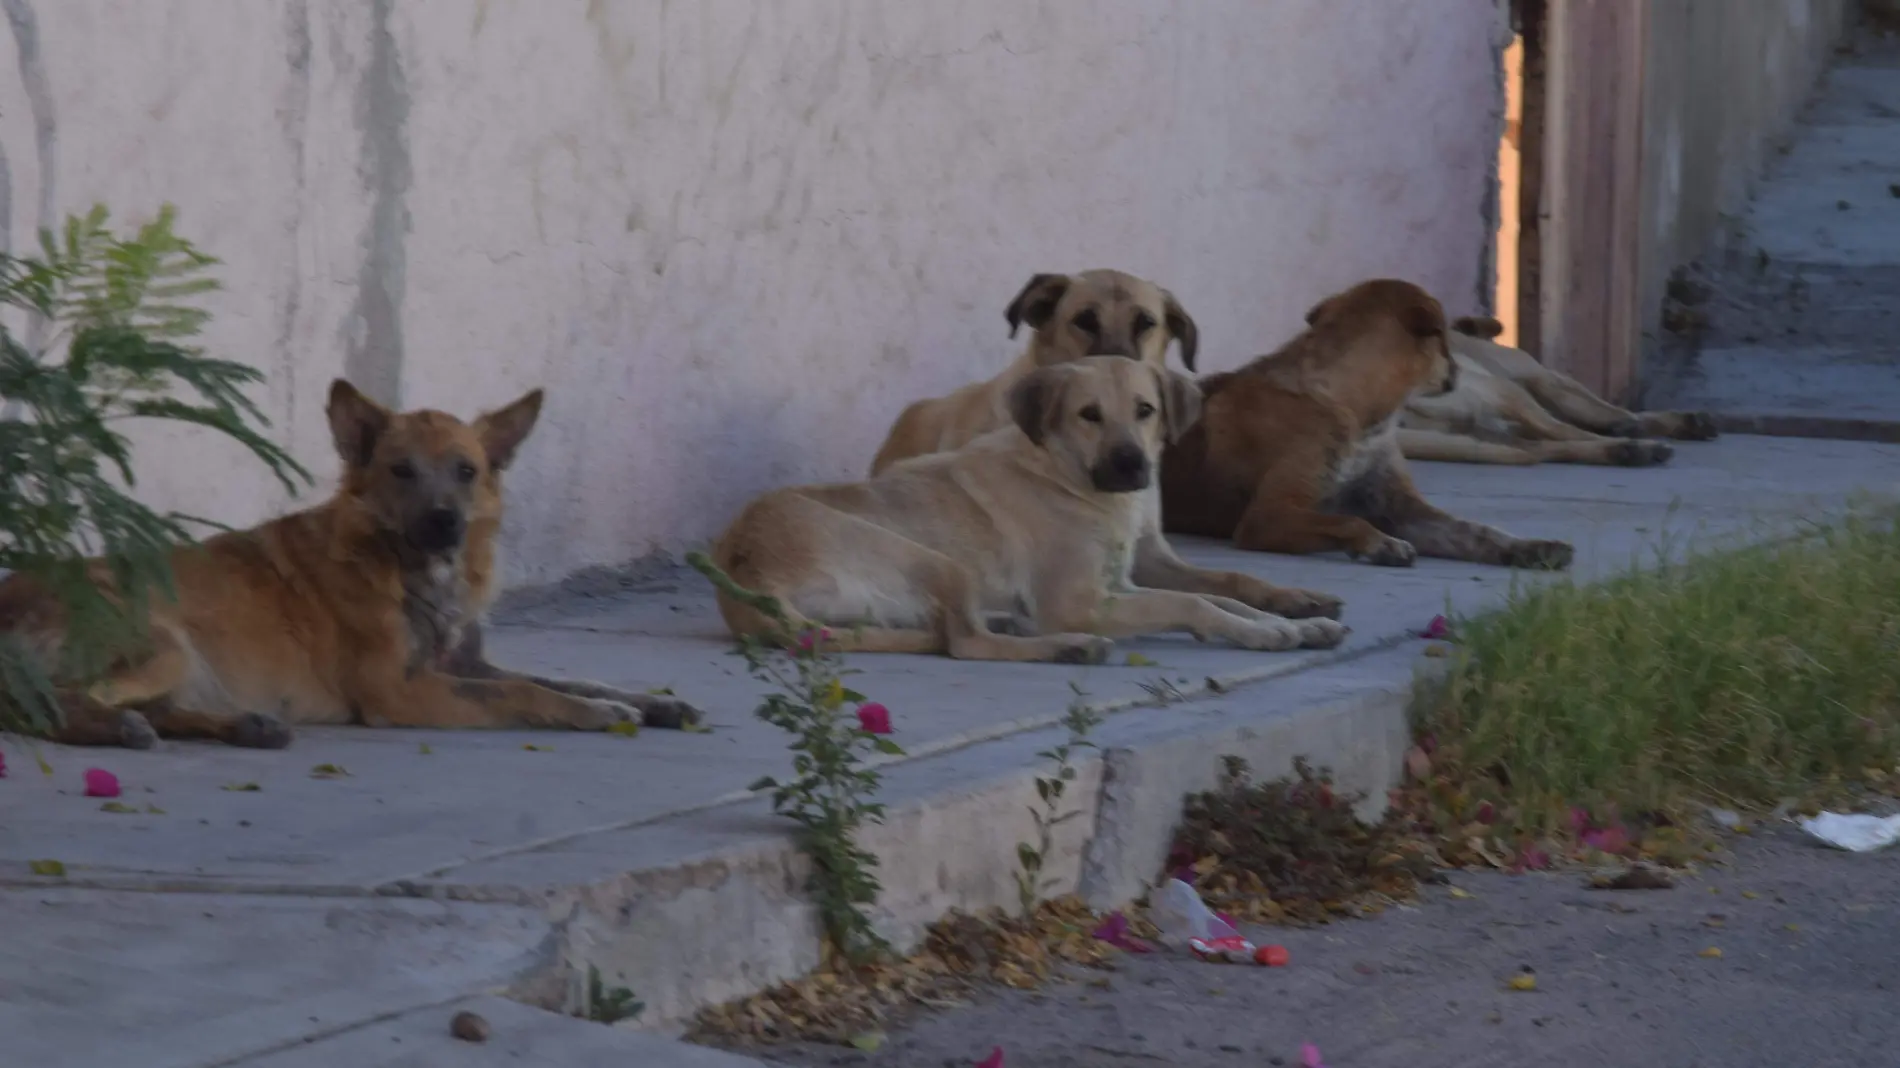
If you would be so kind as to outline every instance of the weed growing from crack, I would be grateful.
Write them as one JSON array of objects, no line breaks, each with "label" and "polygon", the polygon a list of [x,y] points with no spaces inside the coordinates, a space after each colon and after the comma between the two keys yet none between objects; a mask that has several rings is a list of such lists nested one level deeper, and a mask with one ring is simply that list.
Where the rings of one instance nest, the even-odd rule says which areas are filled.
[{"label": "weed growing from crack", "polygon": [[606,986],[598,969],[589,965],[586,998],[581,1015],[590,1021],[611,1025],[623,1020],[636,1019],[645,1011],[645,1003],[639,1000],[632,990],[624,986]]},{"label": "weed growing from crack", "polygon": [[[726,595],[771,618],[778,631],[767,640],[745,639],[739,647],[754,677],[777,688],[755,711],[760,719],[792,735],[793,778],[785,782],[768,775],[751,784],[750,790],[770,790],[774,812],[801,824],[800,846],[813,864],[807,890],[814,896],[830,949],[853,964],[887,955],[889,948],[864,909],[875,903],[880,889],[876,857],[857,842],[863,824],[882,822],[885,806],[873,801],[882,777],[862,762],[871,753],[902,757],[903,749],[872,727],[865,696],[845,688],[841,679],[856,672],[846,669],[840,647],[827,627],[795,627],[780,601],[739,586],[703,553],[688,553],[687,561]],[[859,716],[847,712],[846,705],[860,706]]]},{"label": "weed growing from crack", "polygon": [[1072,761],[1078,750],[1096,748],[1086,735],[1103,720],[1103,715],[1087,706],[1081,690],[1073,686],[1076,696],[1062,722],[1069,732],[1063,743],[1037,755],[1055,763],[1055,774],[1034,780],[1041,807],[1030,808],[1038,839],[1034,844],[1023,842],[1018,844],[1019,871],[1015,875],[1021,914],[1025,919],[1034,915],[1044,886],[1043,871],[1054,846],[1053,837],[1056,827],[1081,814],[1080,809],[1062,813],[1060,808],[1067,784],[1076,778],[1077,773]]}]

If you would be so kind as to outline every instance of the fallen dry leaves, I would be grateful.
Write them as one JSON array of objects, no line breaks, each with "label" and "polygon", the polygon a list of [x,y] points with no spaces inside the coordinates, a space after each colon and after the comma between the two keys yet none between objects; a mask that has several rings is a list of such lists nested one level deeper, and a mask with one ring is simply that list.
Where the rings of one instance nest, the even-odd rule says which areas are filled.
[{"label": "fallen dry leaves", "polygon": [[[763,1044],[802,1040],[848,1045],[869,1034],[881,1032],[894,1015],[909,1007],[943,1008],[963,1000],[978,984],[991,983],[1028,990],[1054,979],[1065,965],[1109,968],[1120,951],[1094,934],[1103,919],[1074,897],[1045,901],[1029,921],[992,911],[981,915],[954,912],[930,928],[922,949],[908,959],[853,968],[840,965],[699,1014],[689,1038],[718,1043]],[[1141,920],[1129,919],[1127,931],[1151,938],[1156,933]]]}]

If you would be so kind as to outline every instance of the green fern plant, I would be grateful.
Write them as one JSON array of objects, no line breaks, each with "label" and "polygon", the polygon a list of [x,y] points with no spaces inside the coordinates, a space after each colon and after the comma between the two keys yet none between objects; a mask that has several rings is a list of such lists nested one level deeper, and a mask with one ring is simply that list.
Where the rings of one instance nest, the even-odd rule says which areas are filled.
[{"label": "green fern plant", "polygon": [[[270,422],[243,392],[264,377],[248,365],[208,357],[192,343],[209,317],[194,301],[219,286],[209,271],[218,262],[173,232],[174,210],[168,205],[150,222],[125,235],[113,232],[104,206],[68,219],[61,233],[42,233],[40,256],[0,255],[0,571],[28,575],[58,597],[65,607],[69,634],[56,664],[44,664],[5,630],[4,604],[0,604],[0,730],[41,735],[59,724],[56,686],[87,681],[138,647],[151,595],[171,596],[168,553],[214,523],[181,513],[156,511],[135,500],[136,476],[126,425],[138,419],[190,423],[233,438],[264,463],[291,493],[310,481],[308,473],[262,432]],[[106,596],[91,579],[94,557],[110,578],[115,596]]]}]

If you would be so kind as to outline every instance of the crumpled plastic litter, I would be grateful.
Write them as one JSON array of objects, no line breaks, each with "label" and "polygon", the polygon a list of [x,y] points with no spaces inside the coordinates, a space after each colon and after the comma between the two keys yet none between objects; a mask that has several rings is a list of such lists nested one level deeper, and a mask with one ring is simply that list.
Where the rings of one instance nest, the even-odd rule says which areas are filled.
[{"label": "crumpled plastic litter", "polygon": [[1823,812],[1818,815],[1801,821],[1801,826],[1807,833],[1836,848],[1854,852],[1869,852],[1889,846],[1900,840],[1900,815],[1881,817],[1864,814],[1849,814]]},{"label": "crumpled plastic litter", "polygon": [[1256,947],[1241,935],[1229,921],[1209,910],[1192,886],[1179,879],[1169,879],[1151,905],[1151,917],[1166,942],[1184,946],[1204,961],[1232,963],[1253,963]]},{"label": "crumpled plastic litter", "polygon": [[1209,942],[1224,938],[1239,937],[1239,931],[1209,910],[1193,887],[1180,879],[1171,878],[1163,885],[1151,904],[1150,916],[1165,942],[1184,946],[1191,938]]}]

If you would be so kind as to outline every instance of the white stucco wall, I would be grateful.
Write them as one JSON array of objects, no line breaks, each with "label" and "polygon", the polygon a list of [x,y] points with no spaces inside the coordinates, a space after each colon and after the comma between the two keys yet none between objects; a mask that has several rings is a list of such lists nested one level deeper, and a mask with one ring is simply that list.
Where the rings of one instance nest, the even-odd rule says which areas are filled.
[{"label": "white stucco wall", "polygon": [[[1316,297],[1372,274],[1416,278],[1461,312],[1480,304],[1501,101],[1496,0],[969,0],[932,4],[869,0],[0,0],[16,38],[36,21],[37,45],[0,48],[0,121],[16,246],[39,223],[43,190],[61,214],[103,200],[129,220],[175,201],[184,231],[225,261],[210,348],[269,370],[268,405],[282,433],[327,483],[333,471],[320,404],[329,378],[347,371],[383,399],[468,413],[544,384],[550,404],[510,483],[512,578],[529,582],[682,545],[713,533],[749,495],[782,482],[856,477],[904,403],[994,372],[1013,355],[1001,311],[1030,272],[1114,265],[1171,286],[1202,325],[1205,368],[1227,367],[1280,342]],[[286,504],[262,471],[195,433],[157,440],[145,455],[143,489],[153,501],[247,523]],[[50,156],[36,142],[35,117],[53,123]],[[39,108],[24,87],[38,78],[48,89]]]}]

